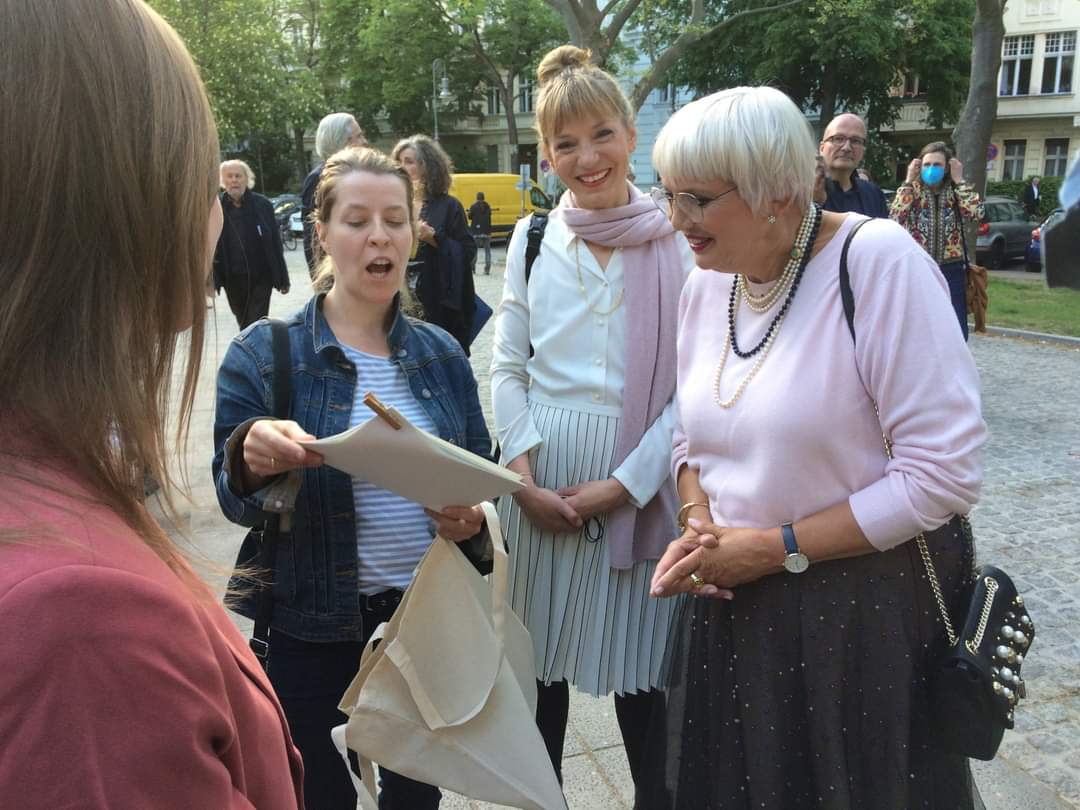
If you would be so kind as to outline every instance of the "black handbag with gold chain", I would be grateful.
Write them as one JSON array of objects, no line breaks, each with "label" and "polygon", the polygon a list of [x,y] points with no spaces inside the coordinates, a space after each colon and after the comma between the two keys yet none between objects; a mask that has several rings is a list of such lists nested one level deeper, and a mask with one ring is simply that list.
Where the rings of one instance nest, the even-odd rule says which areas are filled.
[{"label": "black handbag with gold chain", "polygon": [[[936,726],[938,746],[944,751],[983,760],[993,759],[1006,729],[1013,729],[1015,708],[1027,694],[1020,670],[1035,635],[1035,627],[1014,584],[1004,570],[988,565],[977,567],[964,587],[963,602],[968,607],[958,630],[954,628],[924,535],[919,534],[915,540],[926,570],[932,594],[943,623],[948,645],[941,657],[932,665],[929,677],[930,712]],[[855,234],[868,220],[862,220],[851,229],[843,246],[840,262],[840,291],[847,324],[854,342],[854,298],[847,267],[848,248]],[[956,516],[966,541],[973,544],[970,524],[966,516]],[[886,455],[892,459],[891,441],[882,433]]]}]

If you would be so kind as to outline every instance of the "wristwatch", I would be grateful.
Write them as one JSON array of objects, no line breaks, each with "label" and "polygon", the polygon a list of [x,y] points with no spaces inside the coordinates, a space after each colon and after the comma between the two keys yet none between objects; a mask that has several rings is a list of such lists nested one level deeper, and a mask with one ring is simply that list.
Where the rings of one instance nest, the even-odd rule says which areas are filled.
[{"label": "wristwatch", "polygon": [[795,534],[791,523],[786,523],[781,526],[782,535],[785,547],[785,557],[782,565],[787,572],[797,574],[805,572],[809,566],[809,558],[799,550]]}]

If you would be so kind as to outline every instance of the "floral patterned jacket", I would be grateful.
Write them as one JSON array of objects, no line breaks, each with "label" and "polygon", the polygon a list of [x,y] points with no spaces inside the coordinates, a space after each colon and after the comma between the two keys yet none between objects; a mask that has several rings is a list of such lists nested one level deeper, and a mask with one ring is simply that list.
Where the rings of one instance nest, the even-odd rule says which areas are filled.
[{"label": "floral patterned jacket", "polygon": [[[935,192],[917,181],[913,184],[904,184],[898,189],[890,207],[890,217],[906,229],[920,246],[939,264],[960,260],[964,259],[961,222],[982,219],[983,207],[979,196],[969,184],[947,185]],[[974,261],[973,249],[969,248],[969,260]],[[960,223],[956,215],[959,210]]]}]

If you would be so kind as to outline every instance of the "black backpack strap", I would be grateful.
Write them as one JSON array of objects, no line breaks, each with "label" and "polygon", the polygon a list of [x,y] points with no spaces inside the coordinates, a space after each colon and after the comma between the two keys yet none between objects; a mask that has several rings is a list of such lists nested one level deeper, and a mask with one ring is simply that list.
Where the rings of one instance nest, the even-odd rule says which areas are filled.
[{"label": "black backpack strap", "polygon": [[527,234],[527,243],[525,257],[525,275],[526,287],[529,282],[533,265],[540,251],[541,245],[548,222],[548,214],[532,213]]},{"label": "black backpack strap", "polygon": [[853,226],[849,232],[843,245],[839,266],[839,278],[841,299],[848,328],[854,343],[856,339],[854,325],[854,298],[847,265],[848,250],[853,239],[858,230],[871,219],[866,217]]},{"label": "black backpack strap", "polygon": [[[525,257],[525,276],[526,288],[529,283],[533,265],[539,253],[548,221],[548,214],[533,213],[530,218],[529,227],[527,233],[527,241]],[[534,350],[530,342],[529,353],[530,358],[534,355]]]},{"label": "black backpack strap", "polygon": [[[249,643],[252,650],[263,666],[267,668],[270,646],[270,625],[273,612],[273,583],[276,578],[276,559],[280,533],[281,515],[274,515],[267,520],[263,529],[259,560],[259,568],[268,579],[260,588],[257,599],[252,637]],[[287,322],[277,319],[270,319],[274,370],[273,385],[273,417],[286,420],[290,414],[291,382],[291,357]]]}]

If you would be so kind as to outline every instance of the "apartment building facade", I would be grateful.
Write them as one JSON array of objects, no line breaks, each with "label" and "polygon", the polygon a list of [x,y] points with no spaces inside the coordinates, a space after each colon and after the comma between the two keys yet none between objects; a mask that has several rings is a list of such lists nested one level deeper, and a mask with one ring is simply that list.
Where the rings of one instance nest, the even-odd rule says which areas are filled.
[{"label": "apartment building facade", "polygon": [[[1080,157],[1080,100],[1077,95],[1077,40],[1080,29],[1080,0],[1018,0],[1007,4],[1004,19],[1006,33],[1002,48],[1002,63],[998,78],[998,105],[987,156],[987,180],[1022,179],[1033,175],[1064,176],[1067,167]],[[952,127],[934,130],[926,126],[927,106],[920,99],[920,79],[909,76],[903,87],[904,102],[895,125],[882,131],[882,136],[897,148],[896,180],[925,143],[935,140],[950,140]]]}]

